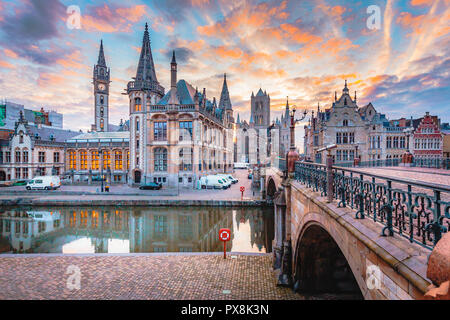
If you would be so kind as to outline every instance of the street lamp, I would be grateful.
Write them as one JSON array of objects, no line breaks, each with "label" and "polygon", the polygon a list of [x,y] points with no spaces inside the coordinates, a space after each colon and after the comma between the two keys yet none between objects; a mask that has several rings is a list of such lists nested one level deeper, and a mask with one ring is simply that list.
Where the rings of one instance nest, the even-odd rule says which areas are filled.
[{"label": "street lamp", "polygon": [[299,156],[297,152],[296,153],[295,142],[295,127],[296,123],[302,121],[306,118],[308,111],[305,109],[303,113],[301,114],[301,118],[297,119],[295,119],[296,108],[295,104],[292,111],[290,115],[291,120],[290,129],[290,149],[288,153],[286,154],[287,168],[287,172],[292,174],[295,170],[295,162],[299,160]]},{"label": "street lamp", "polygon": [[98,150],[99,162],[100,170],[101,174],[100,172],[101,187],[101,191],[102,193],[104,192],[103,175],[103,164],[101,160],[102,160],[102,150],[100,147]]}]

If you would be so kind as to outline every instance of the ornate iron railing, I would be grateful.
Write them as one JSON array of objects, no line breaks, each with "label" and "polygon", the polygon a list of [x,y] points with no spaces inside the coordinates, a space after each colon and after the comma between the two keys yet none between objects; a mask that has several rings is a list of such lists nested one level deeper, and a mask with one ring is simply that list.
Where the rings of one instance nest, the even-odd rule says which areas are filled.
[{"label": "ornate iron railing", "polygon": [[[391,236],[395,233],[407,238],[411,241],[431,249],[450,228],[450,190],[448,186],[394,178],[366,173],[358,170],[334,166],[332,170],[333,174],[332,182],[333,198],[338,201],[338,207],[349,207],[356,210],[355,219],[371,218],[374,222],[383,224],[382,236]],[[327,196],[327,171],[325,165],[297,161],[295,169],[295,179],[323,196]]]},{"label": "ornate iron railing", "polygon": [[[401,159],[397,158],[392,158],[392,159],[361,161],[357,164],[353,161],[337,162],[335,166],[346,167],[396,167],[401,165]],[[450,159],[431,158],[427,159],[418,159],[416,157],[410,165],[412,167],[438,168],[450,170]]]}]

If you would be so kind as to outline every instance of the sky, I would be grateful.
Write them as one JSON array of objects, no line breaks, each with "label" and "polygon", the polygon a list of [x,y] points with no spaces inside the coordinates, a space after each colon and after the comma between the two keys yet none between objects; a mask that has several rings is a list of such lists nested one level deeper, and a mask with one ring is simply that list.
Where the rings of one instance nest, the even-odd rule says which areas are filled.
[{"label": "sky", "polygon": [[[87,131],[93,122],[94,104],[92,78],[93,66],[97,62],[100,40],[103,39],[106,61],[111,70],[110,105],[110,123],[115,124],[128,117],[128,97],[122,94],[128,82],[135,76],[145,24],[149,24],[153,55],[158,81],[168,90],[170,86],[170,63],[172,49],[177,53],[178,79],[185,79],[195,87],[207,89],[207,97],[219,99],[225,72],[235,114],[248,121],[250,117],[250,96],[261,88],[271,95],[272,119],[282,114],[288,95],[290,105],[295,105],[298,110],[316,110],[318,102],[322,109],[330,107],[336,90],[340,95],[346,78],[353,96],[356,89],[359,107],[371,102],[376,109],[393,119],[423,116],[427,110],[440,117],[442,122],[450,122],[450,96],[450,0],[378,0],[364,1],[314,0],[257,1],[227,0],[80,1],[72,0],[0,0],[0,99],[23,104],[26,108],[55,110],[64,114],[64,128]],[[76,25],[76,16],[66,10],[74,4],[80,9],[80,29],[67,27]],[[375,12],[367,9],[375,4]]]}]

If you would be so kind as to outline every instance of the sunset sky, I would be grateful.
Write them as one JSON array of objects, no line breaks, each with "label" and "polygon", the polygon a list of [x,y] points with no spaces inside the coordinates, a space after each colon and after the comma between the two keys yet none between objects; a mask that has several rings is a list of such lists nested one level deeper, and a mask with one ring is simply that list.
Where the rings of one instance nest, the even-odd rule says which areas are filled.
[{"label": "sunset sky", "polygon": [[[111,68],[110,123],[115,124],[128,117],[127,96],[122,95],[128,81],[135,76],[145,23],[149,23],[153,54],[158,80],[168,91],[171,50],[176,50],[178,65],[178,78],[183,79],[200,88],[206,87],[208,97],[220,97],[223,73],[227,72],[228,84],[236,117],[239,111],[241,119],[249,119],[251,94],[261,88],[271,95],[273,115],[280,115],[288,95],[290,103],[300,108],[316,109],[318,100],[322,107],[329,107],[336,90],[339,95],[347,78],[352,97],[356,89],[360,107],[371,101],[377,110],[387,114],[388,118],[419,117],[427,111],[439,116],[444,123],[450,121],[450,35],[450,0],[364,1],[310,1],[290,0],[283,1],[189,0],[119,1],[30,0],[10,1],[0,0],[0,98],[23,104],[28,108],[44,108],[64,113],[64,128],[88,130],[93,122],[93,100],[92,69],[97,60],[99,43],[103,39],[107,64]],[[78,5],[81,10],[81,30],[66,27],[67,15],[66,10],[68,5]],[[378,5],[381,10],[381,28],[372,30],[367,27],[366,22],[370,15],[366,12],[368,5]]]}]

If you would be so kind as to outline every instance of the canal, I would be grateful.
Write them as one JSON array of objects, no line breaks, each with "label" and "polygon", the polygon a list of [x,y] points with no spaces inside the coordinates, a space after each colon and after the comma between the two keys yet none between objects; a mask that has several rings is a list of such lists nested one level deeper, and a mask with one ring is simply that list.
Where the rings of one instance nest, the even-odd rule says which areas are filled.
[{"label": "canal", "polygon": [[227,245],[227,251],[262,253],[270,252],[274,233],[273,208],[267,207],[230,208],[210,207],[70,207],[27,208],[0,210],[0,253],[61,253],[65,254],[96,253],[203,252],[223,252],[223,244],[218,238],[218,229],[229,228],[232,232],[231,240]]}]

